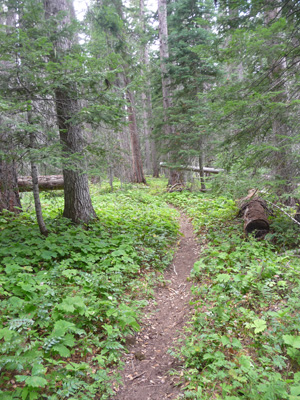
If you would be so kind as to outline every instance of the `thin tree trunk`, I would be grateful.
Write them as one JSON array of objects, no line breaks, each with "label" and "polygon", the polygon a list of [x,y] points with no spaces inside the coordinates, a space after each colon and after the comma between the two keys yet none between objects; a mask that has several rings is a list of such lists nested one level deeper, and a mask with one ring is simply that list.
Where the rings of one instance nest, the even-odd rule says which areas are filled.
[{"label": "thin tree trunk", "polygon": [[204,191],[206,190],[205,181],[204,170],[203,153],[203,142],[202,144],[203,139],[201,138],[200,137],[199,144],[199,174],[200,178],[201,190]]},{"label": "thin tree trunk", "polygon": [[158,159],[157,154],[155,139],[151,141],[152,156],[152,160],[153,176],[155,178],[159,178],[159,172],[160,172]]},{"label": "thin tree trunk", "polygon": [[[72,82],[65,82],[58,84],[55,90],[55,100],[60,139],[62,145],[63,165],[64,187],[64,198],[65,202],[63,216],[70,219],[75,223],[88,223],[91,219],[96,218],[96,214],[93,208],[90,196],[88,181],[88,177],[86,173],[86,163],[84,153],[84,142],[82,128],[74,119],[80,109],[76,84]],[[74,14],[73,4],[66,0],[44,0],[46,18],[54,17],[63,11],[65,14],[64,19],[59,21],[58,31],[63,30],[65,25],[69,25]],[[58,62],[60,56],[65,54],[71,50],[73,44],[70,38],[65,37],[54,42],[56,53],[53,60]],[[75,162],[70,160],[75,154],[77,158]],[[73,36],[73,42],[77,43],[77,38]]]},{"label": "thin tree trunk", "polygon": [[[164,128],[165,134],[171,141],[171,137],[175,134],[174,129],[170,126],[169,122],[168,113],[172,105],[172,101],[171,96],[169,90],[170,80],[168,76],[166,63],[169,57],[168,38],[167,13],[167,0],[158,0],[159,33],[160,53],[160,61],[162,84],[163,105],[164,113]],[[168,185],[172,186],[178,183],[184,183],[183,175],[181,172],[174,169],[170,169],[170,173]],[[172,163],[176,163],[178,157],[175,151],[171,150],[169,154],[169,161]]]},{"label": "thin tree trunk", "polygon": [[[288,140],[286,137],[289,131],[289,128],[284,120],[285,116],[281,114],[281,109],[276,114],[272,116],[272,140],[274,144],[279,150],[274,155],[273,161],[275,161],[274,165],[275,171],[275,177],[280,180],[284,180],[284,183],[280,187],[278,193],[279,195],[290,192],[293,188],[290,183],[291,179],[291,174],[289,162],[289,156],[287,152],[286,144]],[[287,91],[282,80],[282,76],[286,68],[286,59],[284,56],[279,60],[275,60],[269,57],[268,59],[270,74],[269,72],[270,85],[274,91],[281,91],[271,100],[276,103],[286,103],[287,99]],[[266,25],[272,24],[279,17],[281,12],[280,8],[273,7],[273,0],[267,2],[270,7],[265,16],[265,21]],[[271,39],[271,46],[278,44]]]},{"label": "thin tree trunk", "polygon": [[[143,115],[143,126],[145,142],[145,165],[147,173],[149,173],[151,169],[151,151],[152,149],[150,141],[150,136],[151,132],[150,125],[150,117],[151,109],[149,109],[149,81],[147,76],[145,77],[145,73],[143,67],[140,72],[144,78],[144,83],[141,96],[142,97]],[[146,75],[149,71],[149,60],[147,44],[145,40],[142,40],[141,41],[141,65],[146,67]],[[145,37],[145,9],[144,0],[140,0],[140,19],[142,34],[143,35],[142,39]]]},{"label": "thin tree trunk", "polygon": [[113,169],[110,165],[108,168],[108,174],[109,182],[112,192],[113,190],[113,179],[114,177],[113,173]]},{"label": "thin tree trunk", "polygon": [[170,135],[172,129],[168,123],[168,116],[167,114],[169,109],[172,105],[169,89],[170,81],[167,74],[167,66],[166,64],[169,57],[168,40],[167,14],[167,4],[166,0],[158,0],[158,6],[159,28],[159,32],[160,54],[160,62],[162,82],[163,106],[164,110],[165,132]]},{"label": "thin tree trunk", "polygon": [[27,117],[28,123],[31,129],[29,131],[29,140],[31,152],[30,157],[31,172],[32,182],[32,188],[34,199],[35,207],[35,211],[39,228],[42,235],[47,236],[48,232],[43,218],[39,192],[38,177],[38,173],[37,166],[35,162],[34,157],[32,150],[34,150],[36,146],[36,136],[34,130],[34,124],[33,117],[31,109],[31,104],[28,104]]}]

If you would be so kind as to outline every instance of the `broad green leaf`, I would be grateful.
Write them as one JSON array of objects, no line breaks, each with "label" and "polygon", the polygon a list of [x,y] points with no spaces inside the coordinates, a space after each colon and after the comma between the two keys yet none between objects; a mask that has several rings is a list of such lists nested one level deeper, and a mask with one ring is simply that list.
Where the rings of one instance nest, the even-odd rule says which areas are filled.
[{"label": "broad green leaf", "polygon": [[283,339],[285,344],[292,346],[293,348],[300,349],[300,336],[287,335],[283,335]]},{"label": "broad green leaf", "polygon": [[299,381],[300,383],[300,372],[296,372],[294,375],[294,381],[298,383]]},{"label": "broad green leaf", "polygon": [[62,344],[60,344],[53,346],[52,349],[57,352],[58,352],[61,357],[69,357],[71,353],[70,352],[70,351],[66,346]]},{"label": "broad green leaf", "polygon": [[67,269],[69,270],[64,270],[62,273],[62,275],[67,277],[68,278],[72,277],[73,276],[78,275],[78,270],[74,269]]},{"label": "broad green leaf", "polygon": [[32,370],[31,374],[34,375],[41,375],[46,373],[47,369],[43,365],[39,364],[35,364],[32,369]]},{"label": "broad green leaf", "polygon": [[299,396],[300,399],[300,386],[292,386],[290,390],[291,394],[291,395],[295,396]]},{"label": "broad green leaf", "polygon": [[63,343],[64,345],[69,347],[73,347],[75,343],[75,339],[73,335],[71,334],[67,334],[63,339]]},{"label": "broad green leaf", "polygon": [[0,339],[4,338],[5,341],[10,341],[10,340],[15,333],[15,332],[11,330],[8,328],[2,328],[4,329],[0,329]]},{"label": "broad green leaf", "polygon": [[231,278],[229,274],[218,274],[216,278],[217,281],[220,282],[225,282],[223,283],[229,282]]},{"label": "broad green leaf", "polygon": [[56,336],[64,336],[67,331],[72,330],[75,328],[75,324],[71,322],[63,320],[57,320],[54,326],[54,331]]},{"label": "broad green leaf", "polygon": [[231,342],[229,338],[226,336],[221,336],[221,342],[223,345],[224,346],[231,346]]},{"label": "broad green leaf", "polygon": [[255,328],[254,331],[255,334],[259,333],[264,331],[267,327],[266,321],[262,319],[257,319],[253,321],[253,324],[251,324],[251,327]]},{"label": "broad green leaf", "polygon": [[82,298],[78,296],[73,296],[75,297],[69,296],[68,296],[59,304],[55,307],[58,309],[64,311],[68,313],[72,313],[76,310],[74,309],[79,309],[79,314],[82,315],[83,315],[85,308],[85,304]]},{"label": "broad green leaf", "polygon": [[48,383],[46,379],[38,376],[29,376],[26,380],[25,382],[27,386],[34,387],[45,387],[47,384]]}]

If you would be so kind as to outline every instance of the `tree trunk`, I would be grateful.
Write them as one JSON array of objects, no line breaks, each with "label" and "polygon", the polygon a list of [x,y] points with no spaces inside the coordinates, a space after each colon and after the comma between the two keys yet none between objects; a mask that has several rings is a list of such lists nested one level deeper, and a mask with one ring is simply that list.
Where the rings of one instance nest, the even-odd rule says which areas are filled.
[{"label": "tree trunk", "polygon": [[31,108],[32,105],[29,102],[27,112],[27,116],[28,124],[33,128],[29,130],[29,140],[31,153],[30,156],[31,173],[32,183],[32,189],[34,198],[35,208],[36,215],[39,228],[42,235],[47,236],[48,232],[43,218],[41,205],[39,193],[38,176],[38,171],[33,152],[36,146],[36,137],[34,129],[34,123]]},{"label": "tree trunk", "polygon": [[[167,64],[166,64],[169,57],[168,38],[167,13],[167,0],[158,0],[159,33],[160,53],[160,61],[162,84],[163,105],[164,113],[164,130],[166,137],[168,137],[170,142],[175,134],[174,129],[170,126],[169,122],[168,113],[171,106],[172,108],[172,101],[171,96],[169,91],[170,81],[169,76],[168,78]],[[173,186],[178,183],[182,184],[184,182],[183,175],[181,172],[171,168],[168,184],[169,186]],[[172,148],[169,154],[169,159],[170,163],[176,163],[178,158],[176,153]]]},{"label": "tree trunk", "polygon": [[[3,151],[3,156],[0,152],[0,214],[3,210],[7,210],[16,214],[20,213],[22,211],[17,181],[17,172],[15,158],[14,145],[12,139],[9,135],[11,129],[5,122],[4,115],[0,116],[0,149]],[[11,27],[15,26],[16,18],[15,13],[12,11],[7,13],[6,19],[0,16],[0,24],[5,24],[7,33],[9,33]],[[2,69],[1,79],[7,79],[6,74],[9,74],[10,63],[6,61],[1,61],[1,71]]]},{"label": "tree trunk", "polygon": [[300,204],[299,204],[295,215],[294,217],[299,223],[300,221]]},{"label": "tree trunk", "polygon": [[[84,154],[84,144],[82,128],[74,119],[80,108],[78,97],[78,91],[74,82],[60,82],[55,90],[55,100],[60,139],[62,145],[63,165],[64,189],[64,198],[65,202],[63,216],[70,219],[75,223],[87,223],[97,216],[93,208],[89,192],[88,177],[86,173],[86,164]],[[59,21],[58,31],[63,30],[66,25],[70,24],[74,12],[73,5],[67,0],[44,0],[45,13],[47,18],[58,16],[59,13],[64,12],[65,14],[64,19]],[[69,37],[63,37],[54,42],[55,51],[54,62],[59,62],[59,58],[71,50],[73,43]],[[77,38],[73,37],[73,42],[77,43]],[[74,155],[76,159],[74,162]]]},{"label": "tree trunk", "polygon": [[[89,223],[91,219],[96,218],[96,214],[93,208],[89,192],[88,177],[86,173],[86,163],[84,157],[84,152],[83,139],[81,129],[76,123],[71,122],[72,117],[79,111],[78,101],[74,97],[69,95],[69,89],[65,88],[62,90],[58,88],[55,92],[55,98],[59,129],[60,133],[60,139],[62,146],[62,154],[64,159],[63,164],[64,192],[64,209],[63,216],[70,219],[75,223]],[[70,157],[77,155],[75,162],[71,162]]]},{"label": "tree trunk", "polygon": [[[0,161],[0,214],[3,210],[7,210],[16,214],[20,213],[22,210],[19,194],[17,178],[16,165],[14,160],[4,160],[1,156]],[[7,153],[7,144],[6,142],[5,147]],[[1,139],[2,143],[3,143],[3,138]],[[5,148],[1,146],[3,150]]]},{"label": "tree trunk", "polygon": [[199,174],[200,178],[201,190],[204,191],[206,190],[205,183],[203,159],[203,140],[204,139],[200,138],[199,143]]},{"label": "tree trunk", "polygon": [[167,4],[166,0],[158,0],[158,7],[159,29],[160,57],[160,63],[162,82],[163,106],[164,110],[165,132],[170,135],[172,129],[168,123],[168,111],[172,104],[172,103],[169,91],[170,80],[167,74],[167,66],[166,64],[169,57],[168,40],[167,12]]},{"label": "tree trunk", "polygon": [[[127,89],[126,96],[128,103],[127,107],[128,111],[129,128],[131,141],[132,159],[132,167],[133,169],[132,182],[137,183],[142,183],[146,184],[146,181],[143,172],[142,159],[141,155],[140,144],[137,127],[135,111],[134,98],[132,92]],[[126,86],[129,82],[126,78]]]},{"label": "tree trunk", "polygon": [[[154,140],[151,136],[151,132],[150,121],[152,121],[152,104],[151,97],[150,82],[148,76],[146,76],[144,86],[142,93],[143,115],[143,120],[145,143],[145,159],[146,169],[148,174],[152,167],[153,173],[153,177],[159,177],[159,169],[158,165],[156,149],[156,145]],[[141,62],[145,67],[147,75],[149,72],[149,57],[147,43],[142,43],[146,41],[142,40],[141,55]],[[145,9],[144,0],[140,0],[140,14],[141,28],[144,36],[145,34]],[[142,68],[142,75],[144,72]]]},{"label": "tree trunk", "polygon": [[[285,182],[280,185],[278,192],[279,195],[290,192],[294,189],[291,184],[291,178],[292,172],[290,167],[288,150],[287,149],[288,139],[287,137],[290,130],[285,120],[285,115],[282,113],[280,106],[278,111],[275,110],[275,115],[272,115],[272,139],[273,145],[279,149],[273,155],[275,178]],[[283,82],[282,77],[287,68],[286,63],[286,58],[283,56],[280,60],[268,57],[270,86],[272,91],[281,91],[271,100],[275,103],[282,104],[287,102],[287,91]],[[280,17],[281,11],[272,0],[268,0],[267,3],[270,8],[266,11],[265,18],[265,24],[269,25],[275,22]],[[270,47],[278,45],[278,43],[271,39]]]},{"label": "tree trunk", "polygon": [[159,172],[160,172],[158,159],[157,155],[155,139],[151,141],[152,155],[152,159],[153,177],[155,178],[159,178]]}]

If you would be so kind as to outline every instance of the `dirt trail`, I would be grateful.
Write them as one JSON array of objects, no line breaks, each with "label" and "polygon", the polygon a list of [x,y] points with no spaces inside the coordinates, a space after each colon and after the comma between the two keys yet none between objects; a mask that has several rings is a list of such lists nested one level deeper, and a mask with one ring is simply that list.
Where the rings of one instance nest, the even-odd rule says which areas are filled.
[{"label": "dirt trail", "polygon": [[158,287],[155,292],[155,297],[145,309],[145,317],[142,323],[142,329],[135,337],[128,341],[129,354],[125,356],[125,368],[122,374],[124,385],[111,400],[160,400],[169,399],[174,400],[180,392],[180,387],[175,385],[177,378],[168,374],[169,369],[179,369],[178,361],[167,352],[175,344],[180,332],[187,321],[190,308],[189,301],[191,297],[190,289],[192,285],[187,279],[199,253],[199,246],[195,240],[192,225],[186,216],[181,215],[180,222],[180,230],[183,235],[173,261],[165,274],[166,286]]}]

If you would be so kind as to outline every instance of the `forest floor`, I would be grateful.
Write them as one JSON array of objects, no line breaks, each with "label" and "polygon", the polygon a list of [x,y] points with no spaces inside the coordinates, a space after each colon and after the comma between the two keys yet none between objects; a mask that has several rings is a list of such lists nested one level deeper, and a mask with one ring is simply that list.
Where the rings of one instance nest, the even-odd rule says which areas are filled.
[{"label": "forest floor", "polygon": [[180,377],[176,374],[171,376],[168,371],[173,370],[180,371],[180,361],[168,352],[176,345],[184,326],[188,320],[192,308],[189,303],[191,299],[191,290],[192,283],[188,278],[200,252],[199,245],[196,241],[192,224],[186,216],[181,213],[180,222],[180,230],[182,237],[172,263],[166,271],[164,277],[166,283],[155,288],[154,296],[144,311],[145,315],[141,325],[140,332],[127,340],[128,350],[124,360],[125,366],[122,372],[123,386],[120,386],[113,400],[160,400],[169,399],[173,400],[181,393],[179,382]]}]

